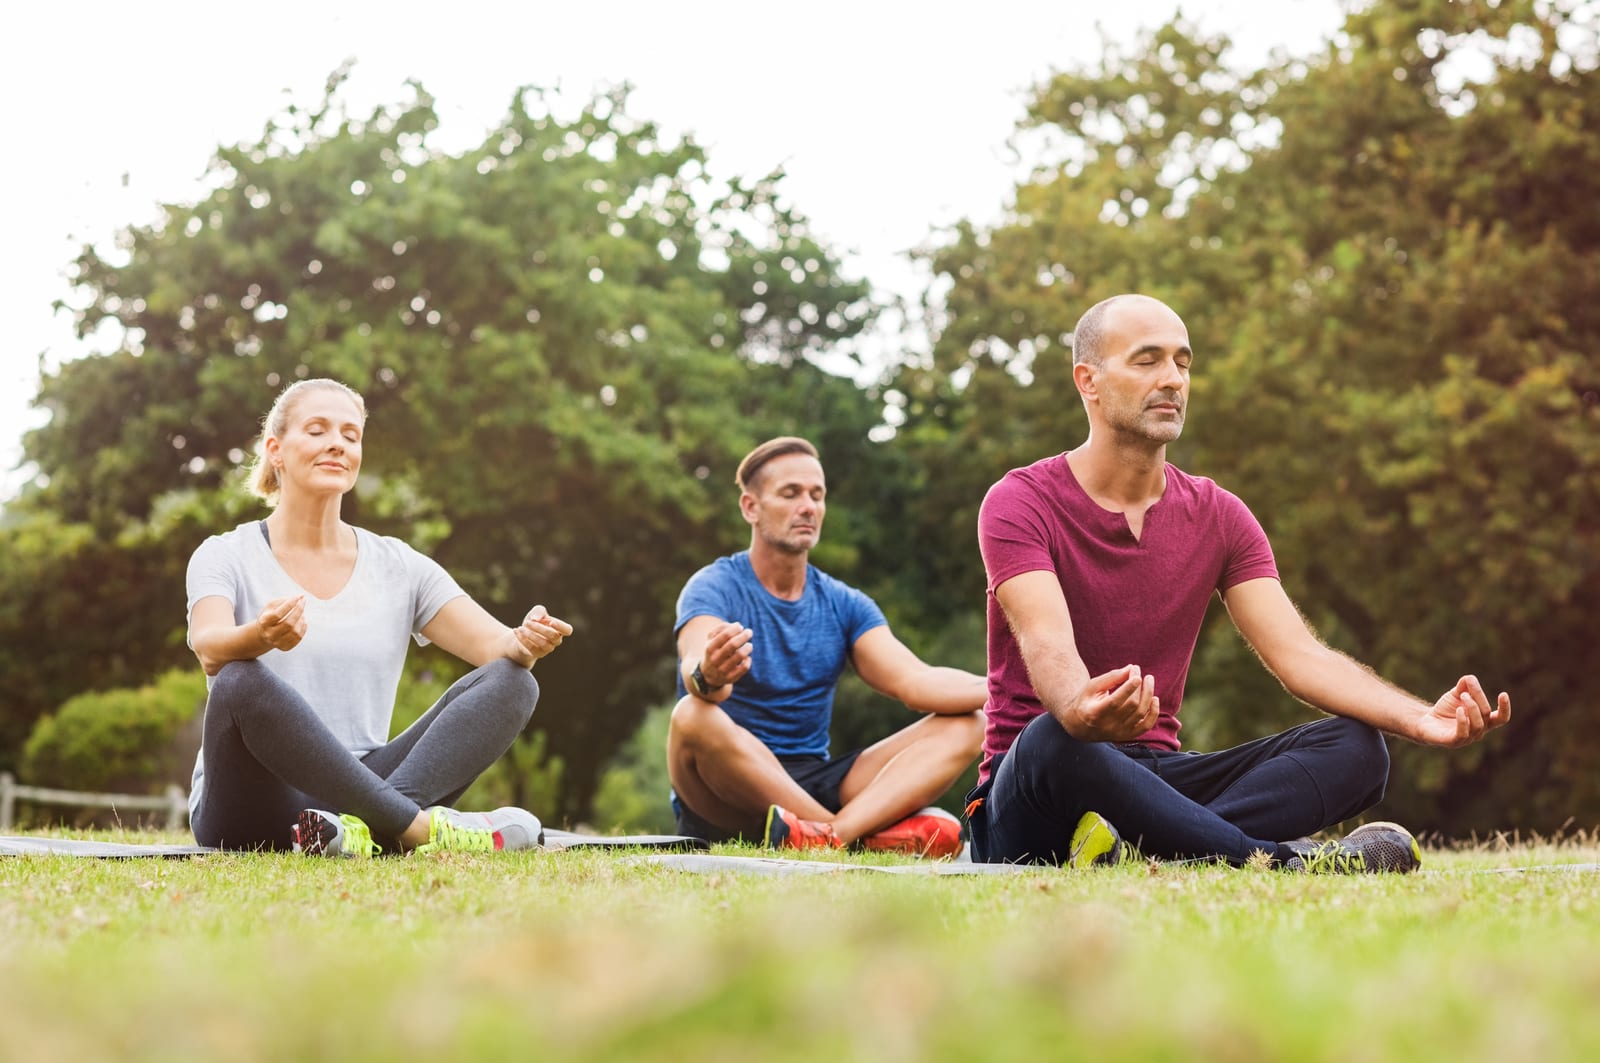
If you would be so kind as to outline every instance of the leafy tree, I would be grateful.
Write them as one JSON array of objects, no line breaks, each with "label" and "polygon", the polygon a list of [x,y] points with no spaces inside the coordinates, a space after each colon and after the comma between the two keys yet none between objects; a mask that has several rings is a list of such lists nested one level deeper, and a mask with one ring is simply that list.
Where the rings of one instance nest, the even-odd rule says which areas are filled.
[{"label": "leafy tree", "polygon": [[[21,749],[36,720],[83,690],[135,686],[168,667],[194,663],[174,622],[182,623],[181,592],[186,554],[148,525],[131,526],[116,534],[100,535],[88,524],[63,522],[51,514],[37,514],[0,525],[0,673],[6,677],[6,691],[0,699],[0,769],[16,770]],[[171,514],[162,514],[153,526],[167,529]]]},{"label": "leafy tree", "polygon": [[77,261],[81,333],[114,321],[126,337],[119,351],[69,362],[44,380],[37,402],[52,416],[25,444],[46,479],[19,508],[96,541],[112,542],[172,509],[230,519],[168,521],[151,539],[161,565],[117,570],[139,592],[152,638],[181,643],[181,564],[203,535],[232,525],[239,469],[274,393],[296,377],[336,376],[366,393],[370,414],[365,471],[346,517],[427,549],[503,620],[540,601],[575,624],[576,637],[537,669],[544,694],[534,724],[565,765],[564,815],[585,807],[598,767],[670,684],[670,606],[684,578],[715,553],[737,519],[727,488],[737,457],[763,437],[791,431],[810,433],[849,465],[877,414],[868,397],[810,361],[856,333],[872,313],[864,283],[842,279],[835,259],[779,195],[779,176],[724,183],[711,178],[702,149],[627,115],[625,90],[601,95],[567,119],[537,90],[518,92],[505,119],[478,147],[454,156],[430,147],[434,103],[417,85],[409,101],[353,118],[338,103],[339,72],[315,108],[288,107],[254,143],[218,151],[205,200],[167,206],[159,222],[125,231],[115,255],[87,248]]},{"label": "leafy tree", "polygon": [[[1174,21],[1094,69],[1063,72],[1037,88],[1021,136],[1049,160],[1018,187],[1005,222],[988,229],[962,224],[931,257],[949,295],[933,305],[936,345],[894,381],[906,420],[895,446],[910,467],[931,470],[898,502],[925,543],[914,586],[972,589],[982,577],[971,535],[978,500],[1000,473],[1081,440],[1085,426],[1066,366],[1071,327],[1084,307],[1116,291],[1143,290],[1168,300],[1186,318],[1197,352],[1192,424],[1171,459],[1238,492],[1272,535],[1285,585],[1325,638],[1406,687],[1432,696],[1466,670],[1514,693],[1517,722],[1485,743],[1455,754],[1400,747],[1388,809],[1422,826],[1453,832],[1600,822],[1599,738],[1589,723],[1600,685],[1584,661],[1600,612],[1600,308],[1600,221],[1573,207],[1600,194],[1596,3],[1409,1],[1354,11],[1322,55],[1241,72],[1227,64],[1227,44]],[[1220,615],[1204,634],[1183,715],[1204,742],[1231,742],[1305,717],[1261,673]]]}]

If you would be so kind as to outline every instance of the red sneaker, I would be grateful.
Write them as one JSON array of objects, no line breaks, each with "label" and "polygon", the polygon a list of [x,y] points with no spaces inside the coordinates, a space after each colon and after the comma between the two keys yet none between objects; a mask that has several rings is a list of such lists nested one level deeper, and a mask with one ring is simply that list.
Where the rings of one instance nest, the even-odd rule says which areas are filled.
[{"label": "red sneaker", "polygon": [[869,850],[903,852],[923,857],[938,858],[953,857],[959,853],[962,846],[960,822],[956,817],[940,808],[929,806],[882,830],[864,837],[859,841],[862,847]]},{"label": "red sneaker", "polygon": [[818,848],[840,848],[841,843],[835,834],[831,824],[802,819],[777,805],[771,805],[766,819],[765,836],[767,846],[774,849],[789,848],[801,849]]}]

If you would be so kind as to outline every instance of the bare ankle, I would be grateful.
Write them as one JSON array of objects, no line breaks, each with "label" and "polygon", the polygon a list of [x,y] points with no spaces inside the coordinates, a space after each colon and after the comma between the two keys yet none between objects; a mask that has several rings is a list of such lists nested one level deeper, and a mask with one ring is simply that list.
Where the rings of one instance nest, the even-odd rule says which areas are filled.
[{"label": "bare ankle", "polygon": [[397,839],[402,849],[409,850],[428,842],[430,835],[430,817],[426,811],[419,811],[413,821]]}]

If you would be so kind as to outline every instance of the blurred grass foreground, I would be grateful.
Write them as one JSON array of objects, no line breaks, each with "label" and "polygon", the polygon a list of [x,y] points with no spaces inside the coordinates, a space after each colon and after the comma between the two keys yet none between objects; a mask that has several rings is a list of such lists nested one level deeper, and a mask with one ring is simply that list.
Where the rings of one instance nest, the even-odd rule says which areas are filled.
[{"label": "blurred grass foreground", "polygon": [[[1594,838],[1429,853],[1424,872],[1413,876],[1305,877],[1267,871],[1157,866],[1077,873],[1043,869],[994,878],[840,874],[781,877],[685,873],[640,864],[624,853],[581,852],[343,862],[268,855],[217,855],[188,860],[99,861],[52,857],[0,858],[0,1059],[658,1059],[1573,1059],[1600,1054],[1600,944]],[[118,840],[187,840],[175,835],[124,835]]]}]

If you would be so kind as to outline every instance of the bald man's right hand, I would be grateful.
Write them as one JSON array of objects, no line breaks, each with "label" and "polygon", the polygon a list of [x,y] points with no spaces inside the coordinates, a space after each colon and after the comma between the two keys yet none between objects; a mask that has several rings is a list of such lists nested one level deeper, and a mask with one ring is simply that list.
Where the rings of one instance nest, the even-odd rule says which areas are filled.
[{"label": "bald man's right hand", "polygon": [[1063,713],[1062,724],[1072,736],[1081,741],[1125,742],[1134,740],[1152,729],[1159,718],[1160,700],[1154,693],[1155,677],[1142,674],[1138,666],[1131,664],[1091,679]]},{"label": "bald man's right hand", "polygon": [[725,622],[713,628],[708,635],[701,661],[701,671],[709,688],[718,688],[736,682],[750,671],[753,651],[753,631],[737,622]]}]

